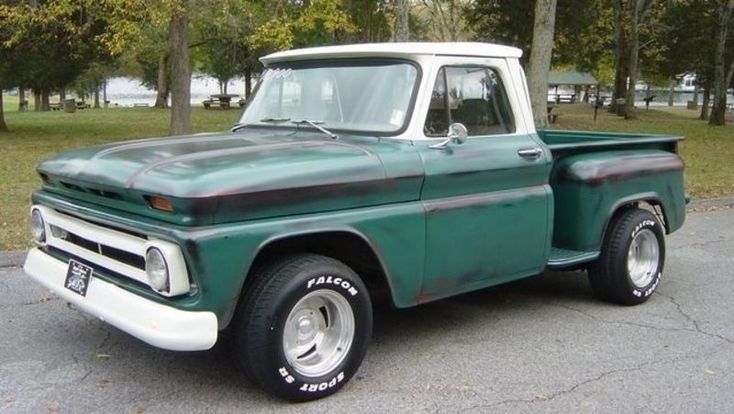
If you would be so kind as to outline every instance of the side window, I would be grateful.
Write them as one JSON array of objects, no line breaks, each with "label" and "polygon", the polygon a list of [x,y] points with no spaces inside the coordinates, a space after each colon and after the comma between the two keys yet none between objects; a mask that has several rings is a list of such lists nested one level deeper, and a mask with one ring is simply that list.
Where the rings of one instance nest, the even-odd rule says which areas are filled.
[{"label": "side window", "polygon": [[494,70],[482,67],[445,67],[440,70],[435,83],[424,128],[425,136],[446,136],[449,124],[458,122],[464,124],[467,128],[469,136],[480,136],[510,133],[515,131],[514,120],[506,93],[499,76]]}]

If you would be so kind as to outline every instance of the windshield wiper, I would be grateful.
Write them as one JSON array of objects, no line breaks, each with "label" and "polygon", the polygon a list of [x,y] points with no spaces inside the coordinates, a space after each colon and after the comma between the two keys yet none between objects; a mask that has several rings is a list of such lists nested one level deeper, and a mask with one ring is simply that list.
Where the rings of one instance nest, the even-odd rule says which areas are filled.
[{"label": "windshield wiper", "polygon": [[278,118],[268,117],[266,118],[260,119],[260,121],[258,122],[274,123],[290,121],[291,118],[284,117]]},{"label": "windshield wiper", "polygon": [[[265,117],[267,118],[260,119],[259,122],[268,123],[274,123],[290,121],[290,118],[279,118]],[[250,123],[237,123],[231,128],[231,132],[235,132],[240,129],[254,124]]]},{"label": "windshield wiper", "polygon": [[303,124],[307,124],[317,129],[327,135],[331,138],[337,140],[338,136],[320,125],[325,123],[324,122],[315,120],[301,119],[303,120],[298,120],[290,121],[294,124],[299,125]]}]

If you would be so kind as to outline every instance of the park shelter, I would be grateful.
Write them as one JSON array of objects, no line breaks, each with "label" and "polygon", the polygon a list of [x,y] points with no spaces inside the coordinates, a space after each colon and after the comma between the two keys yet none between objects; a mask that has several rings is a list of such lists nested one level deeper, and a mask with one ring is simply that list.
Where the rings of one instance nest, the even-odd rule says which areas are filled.
[{"label": "park shelter", "polygon": [[[571,71],[552,71],[549,75],[549,96],[554,94],[557,102],[559,102],[563,96],[565,101],[575,102],[583,89],[585,93],[583,99],[584,102],[588,102],[589,92],[590,87],[598,87],[598,82],[592,74],[588,72]],[[568,94],[559,94],[559,86],[573,87],[574,92],[572,96],[568,96]],[[550,91],[553,88],[553,92]]]}]

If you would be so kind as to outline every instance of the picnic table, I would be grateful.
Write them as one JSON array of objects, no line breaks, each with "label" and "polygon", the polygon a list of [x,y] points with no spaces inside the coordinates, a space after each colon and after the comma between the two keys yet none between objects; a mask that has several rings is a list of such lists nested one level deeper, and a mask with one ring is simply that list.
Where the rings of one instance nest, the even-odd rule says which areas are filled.
[{"label": "picnic table", "polygon": [[[54,111],[58,111],[66,108],[65,107],[65,102],[67,101],[73,104],[74,109],[80,110],[84,109],[88,109],[92,106],[83,100],[78,100],[68,99],[63,102],[49,103],[49,108]],[[69,112],[69,110],[66,111]]]},{"label": "picnic table", "polygon": [[565,103],[575,103],[576,99],[576,95],[574,94],[559,94],[557,93],[553,95],[553,100],[556,104]]},{"label": "picnic table", "polygon": [[230,94],[215,94],[208,96],[210,97],[202,102],[205,109],[211,109],[215,107],[219,107],[221,109],[231,109],[231,102],[233,98],[238,98],[240,95]]}]

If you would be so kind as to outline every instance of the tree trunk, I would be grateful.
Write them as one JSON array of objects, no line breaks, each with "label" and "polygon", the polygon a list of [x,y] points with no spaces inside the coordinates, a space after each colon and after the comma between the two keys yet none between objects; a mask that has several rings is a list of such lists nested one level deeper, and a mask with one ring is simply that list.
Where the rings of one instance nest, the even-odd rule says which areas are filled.
[{"label": "tree trunk", "polygon": [[34,111],[41,111],[41,94],[39,90],[37,89],[33,89],[34,101]]},{"label": "tree trunk", "polygon": [[528,84],[535,125],[539,128],[544,128],[548,126],[547,111],[548,79],[552,54],[554,33],[556,9],[556,0],[536,0],[532,43],[528,69]]},{"label": "tree trunk", "polygon": [[635,91],[638,75],[639,51],[639,30],[638,26],[641,10],[646,0],[632,0],[635,2],[632,5],[628,48],[629,46],[628,77],[629,80],[625,97],[625,106],[624,115],[625,119],[636,119],[637,117],[635,110]]},{"label": "tree trunk", "polygon": [[190,96],[191,74],[188,45],[188,0],[181,0],[176,3],[170,20],[169,35],[172,105],[171,106],[170,135],[183,135],[191,132],[191,115]]},{"label": "tree trunk", "polygon": [[48,90],[46,89],[42,89],[41,92],[41,111],[50,111],[50,94]]},{"label": "tree trunk", "polygon": [[29,108],[28,107],[26,100],[26,96],[25,89],[24,87],[19,87],[18,89],[19,105],[18,110],[21,112],[25,111]]},{"label": "tree trunk", "polygon": [[107,89],[107,79],[105,79],[102,84],[103,96],[103,102],[104,108],[108,108]]},{"label": "tree trunk", "polygon": [[100,84],[99,82],[95,82],[95,86],[93,96],[93,108],[98,109],[100,108]]},{"label": "tree trunk", "polygon": [[701,112],[699,118],[701,120],[709,120],[709,109],[711,90],[710,82],[706,82],[703,88],[703,95]]},{"label": "tree trunk", "polygon": [[406,42],[410,40],[409,22],[410,0],[395,0],[395,10],[394,39],[397,42]]},{"label": "tree trunk", "polygon": [[63,103],[66,99],[66,93],[65,89],[62,88],[59,92],[59,100],[63,107]]},{"label": "tree trunk", "polygon": [[8,130],[6,122],[4,117],[3,98],[3,93],[2,86],[0,86],[0,132],[7,132]]},{"label": "tree trunk", "polygon": [[245,99],[248,99],[251,94],[252,90],[252,72],[249,68],[245,70],[245,75],[244,79],[245,85]]},{"label": "tree trunk", "polygon": [[694,81],[694,86],[693,95],[692,99],[694,108],[692,109],[697,109],[699,100],[699,87],[697,83],[695,82]]},{"label": "tree trunk", "polygon": [[726,83],[727,71],[725,60],[728,24],[734,10],[734,0],[722,1],[719,3],[718,14],[718,25],[714,69],[714,87],[713,106],[709,120],[709,125],[716,126],[725,126],[726,98],[728,84]]},{"label": "tree trunk", "polygon": [[158,66],[157,81],[157,86],[156,88],[157,92],[154,107],[164,109],[168,107],[168,93],[167,70],[167,63],[165,54],[159,58]]},{"label": "tree trunk", "polygon": [[614,1],[614,7],[615,29],[615,76],[614,87],[612,93],[612,99],[609,111],[622,116],[624,107],[620,108],[617,104],[617,99],[625,97],[627,93],[628,59],[629,55],[627,34],[624,25],[624,10],[620,1]]}]

